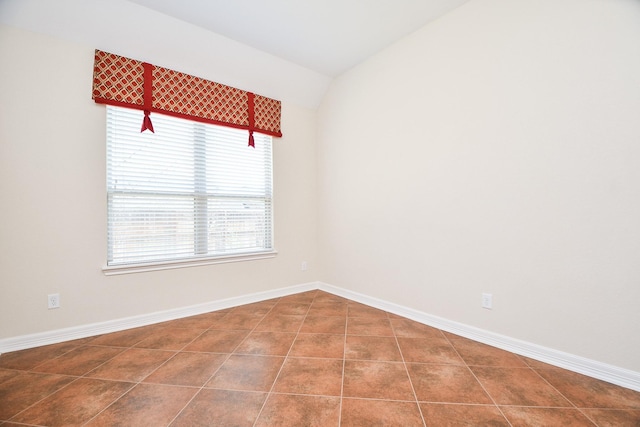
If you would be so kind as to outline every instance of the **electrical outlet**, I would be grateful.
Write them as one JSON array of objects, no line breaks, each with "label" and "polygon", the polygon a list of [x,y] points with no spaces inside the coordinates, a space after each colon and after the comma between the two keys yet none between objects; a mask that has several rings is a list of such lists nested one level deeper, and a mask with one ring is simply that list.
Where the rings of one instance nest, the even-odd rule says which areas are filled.
[{"label": "electrical outlet", "polygon": [[49,294],[48,297],[48,309],[53,309],[60,308],[60,295],[56,293],[57,294]]},{"label": "electrical outlet", "polygon": [[301,271],[307,271],[308,269],[308,263],[305,261],[304,260],[301,264]]},{"label": "electrical outlet", "polygon": [[492,309],[492,294],[487,293],[483,293],[482,296],[482,307],[486,309]]}]

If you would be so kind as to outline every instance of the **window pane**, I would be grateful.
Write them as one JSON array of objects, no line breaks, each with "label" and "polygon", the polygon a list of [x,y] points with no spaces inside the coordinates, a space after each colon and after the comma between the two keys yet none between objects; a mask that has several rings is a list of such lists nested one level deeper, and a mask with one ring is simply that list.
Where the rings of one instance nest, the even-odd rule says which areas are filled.
[{"label": "window pane", "polygon": [[161,197],[149,195],[127,195],[117,194],[109,196],[109,209],[111,214],[109,224],[109,236],[112,252],[112,260],[118,260],[125,259],[129,262],[147,262],[189,257],[194,256],[193,243],[195,234],[194,223],[194,202],[192,197]]},{"label": "window pane", "polygon": [[272,249],[272,176],[271,137],[255,134],[256,148],[247,147],[248,131],[193,122],[157,114],[153,115],[155,134],[148,132],[140,133],[140,125],[143,115],[140,111],[107,106],[107,113],[108,265],[138,263],[267,251]]},{"label": "window pane", "polygon": [[208,226],[209,242],[209,252],[214,253],[221,253],[244,252],[270,247],[270,232],[264,224],[270,221],[270,214],[271,210],[270,201],[254,199],[211,199],[209,203],[209,222]]},{"label": "window pane", "polygon": [[110,191],[124,191],[192,192],[194,187],[194,167],[195,163],[193,145],[193,124],[187,121],[174,119],[168,116],[154,115],[153,122],[156,133],[140,132],[141,113],[133,110],[110,108],[113,112],[111,119],[107,121],[107,129],[109,164],[108,186]]},{"label": "window pane", "polygon": [[255,135],[255,149],[247,150],[247,134],[230,129],[225,132],[215,128],[215,132],[207,133],[207,168],[209,172],[207,176],[206,190],[209,194],[226,195],[235,195],[262,196],[266,194],[271,194],[271,181],[265,180],[265,176],[271,176],[271,162],[270,143],[265,142],[271,138],[261,135]]}]

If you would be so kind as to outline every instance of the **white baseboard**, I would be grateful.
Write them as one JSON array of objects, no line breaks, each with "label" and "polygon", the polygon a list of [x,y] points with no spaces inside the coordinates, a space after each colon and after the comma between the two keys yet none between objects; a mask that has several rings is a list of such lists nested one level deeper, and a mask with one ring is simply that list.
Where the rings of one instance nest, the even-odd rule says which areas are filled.
[{"label": "white baseboard", "polygon": [[15,337],[0,340],[0,353],[20,350],[134,328],[251,303],[317,289],[396,314],[427,325],[533,359],[640,392],[640,373],[567,353],[509,337],[453,321],[321,282],[311,282],[304,284],[241,296],[180,308],[103,322]]},{"label": "white baseboard", "polygon": [[640,392],[640,373],[578,356],[474,327],[432,315],[409,308],[324,283],[319,283],[319,289],[358,302],[396,314],[427,325],[520,355],[614,384]]},{"label": "white baseboard", "polygon": [[20,350],[94,336],[158,323],[176,319],[261,301],[307,291],[318,289],[319,285],[316,281],[304,284],[246,295],[185,307],[108,321],[20,336],[0,340],[0,353]]}]

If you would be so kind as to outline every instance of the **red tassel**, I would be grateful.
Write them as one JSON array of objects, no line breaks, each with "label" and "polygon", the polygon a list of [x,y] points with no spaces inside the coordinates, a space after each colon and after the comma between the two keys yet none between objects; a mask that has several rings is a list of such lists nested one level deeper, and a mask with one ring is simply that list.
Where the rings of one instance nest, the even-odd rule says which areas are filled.
[{"label": "red tassel", "polygon": [[144,112],[144,117],[141,129],[141,132],[144,132],[145,130],[149,130],[153,133],[155,132],[154,131],[152,123],[150,117],[149,118],[150,111],[146,110]]},{"label": "red tassel", "polygon": [[254,140],[253,131],[255,123],[254,112],[254,94],[250,92],[247,92],[247,105],[248,109],[249,131],[249,141],[248,146],[255,148],[255,144]]}]

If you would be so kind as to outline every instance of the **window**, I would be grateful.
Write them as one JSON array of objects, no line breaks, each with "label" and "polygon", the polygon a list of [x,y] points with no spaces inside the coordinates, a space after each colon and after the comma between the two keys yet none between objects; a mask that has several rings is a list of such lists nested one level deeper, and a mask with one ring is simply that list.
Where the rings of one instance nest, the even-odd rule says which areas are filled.
[{"label": "window", "polygon": [[153,121],[155,132],[140,132],[141,113],[137,110],[107,106],[107,187],[108,209],[108,266],[117,266],[207,259],[237,255],[266,253],[273,251],[272,232],[272,168],[271,137],[255,133],[255,148],[247,147],[247,131],[207,124],[156,114]]}]

